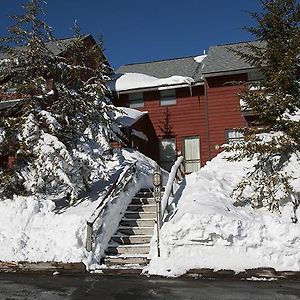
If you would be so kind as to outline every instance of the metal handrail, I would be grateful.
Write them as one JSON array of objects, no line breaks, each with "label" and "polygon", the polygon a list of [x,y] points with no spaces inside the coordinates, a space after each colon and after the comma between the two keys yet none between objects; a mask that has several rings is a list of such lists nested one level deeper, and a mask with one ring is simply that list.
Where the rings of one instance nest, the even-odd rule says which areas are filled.
[{"label": "metal handrail", "polygon": [[[97,220],[109,203],[111,198],[117,195],[117,194],[121,189],[126,187],[129,182],[133,179],[132,175],[136,172],[136,168],[137,160],[131,164],[125,167],[121,174],[118,177],[112,185],[111,185],[100,203],[91,215],[89,219],[88,219],[86,223],[87,225],[86,246],[86,250],[88,251],[92,251],[93,235],[93,226],[96,220]],[[101,226],[102,224],[98,225]]]}]

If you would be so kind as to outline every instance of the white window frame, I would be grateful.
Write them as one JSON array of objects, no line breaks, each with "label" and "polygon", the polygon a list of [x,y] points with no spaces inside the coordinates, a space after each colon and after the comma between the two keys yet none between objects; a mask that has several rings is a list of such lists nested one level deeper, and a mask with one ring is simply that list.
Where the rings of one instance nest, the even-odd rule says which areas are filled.
[{"label": "white window frame", "polygon": [[[176,160],[176,138],[163,138],[159,140],[159,148],[160,164],[165,170],[170,171],[171,169],[171,168]],[[171,146],[172,144],[174,149],[173,148],[174,153],[173,157],[162,157],[162,152],[163,154],[162,147],[164,143],[165,142],[169,142]]]},{"label": "white window frame", "polygon": [[[201,167],[201,147],[200,136],[183,136],[182,139],[183,152],[185,161],[185,172],[188,173],[194,172],[199,170]],[[186,142],[184,142],[188,140],[196,140],[198,143],[198,152],[195,158],[187,160],[186,155],[187,157]]]},{"label": "white window frame", "polygon": [[160,90],[160,106],[165,106],[176,105],[177,103],[176,94],[176,90],[174,89],[167,89],[165,90]]},{"label": "white window frame", "polygon": [[137,108],[144,107],[144,101],[143,92],[140,92],[136,93],[132,93],[128,94],[128,99],[130,109],[131,108]]},{"label": "white window frame", "polygon": [[226,143],[230,145],[238,143],[244,143],[244,137],[243,133],[238,130],[239,129],[229,128],[231,129],[226,129]]}]

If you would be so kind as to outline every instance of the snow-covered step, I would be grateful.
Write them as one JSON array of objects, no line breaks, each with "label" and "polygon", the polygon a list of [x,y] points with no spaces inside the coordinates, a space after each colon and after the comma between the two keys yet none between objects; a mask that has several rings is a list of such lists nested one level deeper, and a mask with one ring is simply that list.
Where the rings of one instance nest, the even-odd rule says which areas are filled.
[{"label": "snow-covered step", "polygon": [[118,228],[118,232],[127,235],[153,235],[154,229],[153,227],[135,227],[125,226],[121,226]]},{"label": "snow-covered step", "polygon": [[125,218],[132,219],[156,219],[156,212],[139,212],[131,211],[127,211],[124,216]]},{"label": "snow-covered step", "polygon": [[155,201],[153,197],[134,197],[132,200],[131,204],[155,204]]},{"label": "snow-covered step", "polygon": [[128,265],[129,268],[131,264],[132,265],[138,265],[143,266],[148,264],[149,260],[147,257],[147,255],[131,256],[128,255],[126,256],[121,255],[117,256],[113,256],[107,255],[104,260],[106,266],[113,266]]},{"label": "snow-covered step", "polygon": [[139,227],[154,227],[155,223],[155,219],[131,219],[123,218],[120,223],[121,226]]},{"label": "snow-covered step", "polygon": [[111,240],[119,244],[143,244],[150,243],[151,237],[153,236],[149,235],[136,235],[128,236],[124,235],[122,236],[114,235]]},{"label": "snow-covered step", "polygon": [[154,230],[156,219],[156,204],[152,192],[148,189],[140,191],[132,200],[120,222],[119,227],[115,235],[112,237],[106,250],[106,254],[104,261],[108,269],[130,269],[138,267],[142,270],[144,265],[148,264],[149,260],[147,258],[150,251],[150,243]]},{"label": "snow-covered step", "polygon": [[106,251],[109,255],[114,254],[148,254],[150,250],[150,245],[148,244],[141,244],[135,245],[131,244],[133,245],[121,245],[117,246],[113,245],[109,245]]},{"label": "snow-covered step", "polygon": [[136,197],[153,197],[153,192],[148,190],[140,190],[136,195]]},{"label": "snow-covered step", "polygon": [[136,211],[140,212],[138,211],[151,212],[156,212],[156,205],[152,204],[136,205],[138,204],[130,204],[128,207],[127,211]]}]

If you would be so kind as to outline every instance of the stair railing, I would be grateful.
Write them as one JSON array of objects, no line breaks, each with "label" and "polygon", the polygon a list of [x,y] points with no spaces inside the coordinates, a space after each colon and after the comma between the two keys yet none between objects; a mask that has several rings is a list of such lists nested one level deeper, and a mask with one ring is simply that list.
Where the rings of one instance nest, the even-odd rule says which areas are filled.
[{"label": "stair railing", "polygon": [[162,221],[160,222],[162,227],[163,221],[163,217],[166,209],[169,204],[169,200],[170,196],[174,196],[174,189],[175,183],[177,183],[182,180],[185,176],[184,167],[184,161],[183,156],[179,156],[171,169],[165,189],[161,202],[161,215]]},{"label": "stair railing", "polygon": [[162,198],[161,199],[160,193],[160,189],[157,191],[155,191],[154,195],[156,203],[157,225],[157,252],[159,258],[160,256],[160,230],[163,224],[165,211],[167,207],[169,204],[169,198],[174,196],[174,188],[175,184],[184,179],[185,175],[184,168],[184,160],[182,156],[179,156],[171,169],[165,189],[164,193]]},{"label": "stair railing", "polygon": [[[100,203],[94,211],[89,218],[86,223],[87,227],[86,234],[86,251],[92,251],[93,237],[93,226],[96,220],[101,216],[103,212],[107,207],[111,200],[112,199],[123,190],[124,190],[127,185],[132,181],[136,172],[136,168],[137,160],[134,161],[134,162],[124,168],[123,170],[116,180],[110,186],[102,199]],[[101,227],[102,223],[100,223],[99,228]]]}]

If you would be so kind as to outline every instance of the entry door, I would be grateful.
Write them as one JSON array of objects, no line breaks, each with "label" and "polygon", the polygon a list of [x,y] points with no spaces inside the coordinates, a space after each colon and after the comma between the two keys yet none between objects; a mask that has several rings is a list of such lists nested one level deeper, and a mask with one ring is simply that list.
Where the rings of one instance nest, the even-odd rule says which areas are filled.
[{"label": "entry door", "polygon": [[185,165],[185,172],[188,173],[194,172],[199,170],[201,166],[200,155],[200,141],[199,137],[195,136],[191,136],[193,137],[187,137],[183,138],[184,153]]},{"label": "entry door", "polygon": [[160,156],[160,163],[161,167],[168,171],[170,171],[176,159],[176,140],[173,138],[169,139],[161,139],[159,144]]}]

